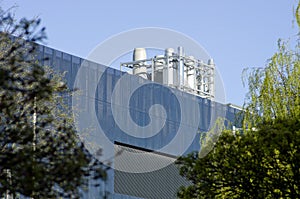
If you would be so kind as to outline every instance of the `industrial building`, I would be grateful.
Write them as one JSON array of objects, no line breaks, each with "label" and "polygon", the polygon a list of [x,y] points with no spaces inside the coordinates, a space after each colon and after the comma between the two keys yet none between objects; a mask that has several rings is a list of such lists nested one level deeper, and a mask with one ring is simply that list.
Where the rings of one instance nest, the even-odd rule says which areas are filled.
[{"label": "industrial building", "polygon": [[[75,88],[79,89],[79,94],[69,98],[68,103],[73,110],[78,130],[89,151],[95,155],[100,148],[104,153],[99,159],[107,163],[110,168],[108,172],[108,180],[96,188],[91,187],[89,191],[83,193],[83,198],[108,198],[125,199],[148,198],[176,198],[177,189],[181,186],[185,186],[191,184],[187,180],[180,176],[174,162],[178,156],[201,150],[200,139],[204,132],[208,132],[210,128],[218,118],[224,118],[234,123],[236,115],[240,110],[232,106],[219,103],[214,101],[215,90],[214,85],[214,73],[215,67],[212,59],[208,60],[203,60],[184,54],[183,46],[176,49],[166,48],[164,54],[149,58],[146,55],[146,50],[142,48],[136,48],[133,52],[133,60],[120,64],[120,69],[115,69],[62,52],[39,44],[38,57],[42,64],[50,66],[57,71],[66,72],[65,78],[69,88]],[[42,58],[49,58],[47,61]]]}]

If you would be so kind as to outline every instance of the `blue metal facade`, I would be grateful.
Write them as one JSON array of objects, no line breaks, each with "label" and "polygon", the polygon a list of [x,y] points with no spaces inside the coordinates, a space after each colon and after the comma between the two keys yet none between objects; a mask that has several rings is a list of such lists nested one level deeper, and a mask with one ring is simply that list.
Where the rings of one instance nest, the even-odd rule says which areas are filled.
[{"label": "blue metal facade", "polygon": [[[50,60],[42,61],[44,65],[52,66],[56,71],[66,72],[66,80],[69,88],[79,88],[80,92],[78,98],[70,98],[69,102],[72,107],[79,108],[78,124],[79,131],[86,129],[92,129],[83,137],[85,142],[91,143],[89,149],[93,154],[100,146],[106,154],[104,158],[112,157],[119,142],[126,150],[132,148],[134,154],[144,150],[154,154],[133,162],[126,166],[121,158],[122,165],[116,165],[115,158],[111,158],[113,170],[108,171],[109,175],[108,182],[103,183],[101,187],[83,195],[87,198],[102,198],[105,191],[109,191],[108,198],[174,198],[176,193],[165,196],[162,189],[166,189],[166,186],[147,187],[154,183],[169,184],[174,184],[173,188],[182,185],[186,185],[174,169],[174,164],[169,164],[155,169],[136,172],[129,171],[131,166],[147,164],[148,158],[161,156],[163,158],[169,156],[176,157],[194,151],[198,151],[201,147],[199,141],[202,132],[207,132],[216,119],[221,117],[235,123],[235,116],[240,110],[196,96],[153,82],[98,64],[94,63],[72,55],[40,45],[38,55],[39,61],[46,57]],[[172,178],[158,179],[165,172],[166,176],[177,175],[176,179]],[[137,190],[133,190],[135,186]]]}]

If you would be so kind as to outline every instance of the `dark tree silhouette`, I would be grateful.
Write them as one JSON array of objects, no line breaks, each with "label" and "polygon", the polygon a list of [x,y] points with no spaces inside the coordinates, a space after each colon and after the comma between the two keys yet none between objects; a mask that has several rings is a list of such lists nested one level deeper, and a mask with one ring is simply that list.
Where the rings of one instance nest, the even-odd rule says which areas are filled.
[{"label": "dark tree silhouette", "polygon": [[13,196],[17,194],[34,198],[69,197],[79,197],[81,188],[86,187],[89,179],[106,179],[106,173],[101,163],[91,156],[79,140],[67,107],[64,102],[66,96],[70,94],[60,74],[56,74],[52,71],[41,66],[35,56],[36,42],[42,42],[45,38],[45,28],[39,28],[40,19],[28,20],[22,19],[18,22],[7,12],[0,11],[0,18],[0,198],[4,194],[9,194]]}]

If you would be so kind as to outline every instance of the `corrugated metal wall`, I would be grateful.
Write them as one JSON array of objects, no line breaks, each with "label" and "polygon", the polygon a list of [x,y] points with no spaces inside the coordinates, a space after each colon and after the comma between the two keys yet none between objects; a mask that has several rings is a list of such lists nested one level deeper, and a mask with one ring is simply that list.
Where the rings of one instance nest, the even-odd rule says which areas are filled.
[{"label": "corrugated metal wall", "polygon": [[[105,189],[110,192],[110,196],[114,198],[131,198],[130,196],[145,198],[175,198],[178,186],[190,184],[180,176],[174,162],[174,157],[200,149],[199,141],[201,132],[206,132],[218,117],[226,118],[233,122],[239,110],[205,99],[156,83],[98,64],[40,45],[38,57],[40,59],[47,57],[51,59],[42,63],[48,65],[61,72],[67,71],[66,76],[67,85],[72,89],[77,88],[81,91],[74,97],[68,100],[70,107],[76,112],[75,116],[78,129],[82,134],[81,136],[93,154],[100,146],[104,151],[103,159],[117,155],[112,161],[112,165],[115,170],[109,174],[109,182],[105,183]],[[102,197],[99,190],[94,191],[94,197]],[[119,149],[123,151],[120,156],[118,153]],[[155,152],[168,155],[162,155]]]}]

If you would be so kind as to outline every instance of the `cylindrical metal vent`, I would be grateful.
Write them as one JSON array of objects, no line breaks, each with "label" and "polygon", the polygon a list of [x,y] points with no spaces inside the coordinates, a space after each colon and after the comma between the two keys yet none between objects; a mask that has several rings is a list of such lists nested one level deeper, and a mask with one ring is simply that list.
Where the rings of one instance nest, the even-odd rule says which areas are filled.
[{"label": "cylindrical metal vent", "polygon": [[[133,74],[144,78],[147,79],[147,69],[146,65],[142,62],[141,63],[133,65]],[[133,52],[133,61],[138,61],[147,59],[146,50],[145,48],[135,48]]]}]

